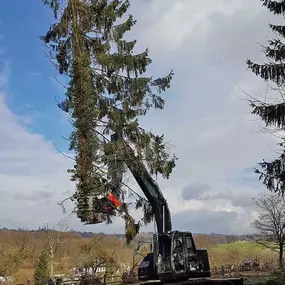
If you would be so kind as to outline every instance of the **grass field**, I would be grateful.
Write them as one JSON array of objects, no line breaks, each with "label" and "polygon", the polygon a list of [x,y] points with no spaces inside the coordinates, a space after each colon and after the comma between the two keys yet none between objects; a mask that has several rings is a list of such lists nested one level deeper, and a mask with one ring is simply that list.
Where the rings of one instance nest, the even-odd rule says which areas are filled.
[{"label": "grass field", "polygon": [[256,260],[261,263],[265,264],[266,263],[275,263],[277,259],[277,254],[269,249],[265,248],[253,241],[241,241],[228,244],[218,244],[213,248],[209,250],[209,255],[212,266],[216,266],[219,267],[223,265],[234,264],[241,264],[247,259]]},{"label": "grass field", "polygon": [[249,255],[255,254],[266,251],[267,252],[269,252],[270,251],[259,244],[253,241],[239,241],[237,242],[236,242],[228,244],[219,244],[215,247],[215,251],[222,254],[226,252],[238,252],[241,254],[251,254]]}]

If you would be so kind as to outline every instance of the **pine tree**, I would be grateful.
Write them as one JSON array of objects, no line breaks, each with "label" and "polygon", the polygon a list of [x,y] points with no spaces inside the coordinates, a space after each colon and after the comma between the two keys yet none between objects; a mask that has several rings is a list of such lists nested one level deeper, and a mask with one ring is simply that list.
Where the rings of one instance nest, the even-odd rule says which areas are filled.
[{"label": "pine tree", "polygon": [[49,278],[49,271],[47,255],[45,251],[43,251],[40,256],[35,270],[34,277],[35,285],[45,285]]},{"label": "pine tree", "polygon": [[[137,159],[144,163],[152,175],[160,174],[165,178],[169,178],[177,158],[169,153],[163,136],[144,129],[139,122],[139,117],[146,115],[150,109],[163,109],[165,103],[161,94],[169,88],[173,75],[172,71],[165,77],[155,79],[151,76],[146,75],[147,68],[151,63],[147,49],[140,53],[135,53],[136,40],[128,41],[124,39],[125,33],[131,30],[136,23],[132,15],[126,16],[130,4],[129,0],[68,0],[63,3],[59,0],[44,0],[53,10],[56,21],[42,39],[52,50],[51,55],[55,60],[59,73],[70,77],[65,99],[58,105],[62,110],[69,113],[74,130],[70,137],[70,151],[74,151],[75,157],[75,164],[73,169],[69,170],[72,176],[71,180],[76,181],[76,192],[74,198],[77,202],[77,207],[85,210],[77,212],[82,222],[86,222],[92,214],[88,209],[88,196],[97,197],[101,194],[105,195],[109,189],[116,189],[118,195],[123,199],[128,188],[123,179],[127,171],[124,163],[127,159],[126,150],[129,146],[135,151]],[[149,214],[147,200],[138,197],[136,207],[145,209],[145,214]],[[132,224],[132,230],[138,231],[138,224],[135,225],[125,204],[125,212],[123,217]],[[117,179],[109,179],[111,175],[106,172],[109,165],[117,174]],[[119,135],[119,139],[114,142],[109,141],[112,131]],[[125,225],[128,230],[130,225]],[[151,220],[145,217],[145,221]],[[112,221],[111,216],[108,222]]]},{"label": "pine tree", "polygon": [[[277,36],[268,42],[268,46],[263,49],[268,60],[268,62],[261,64],[255,63],[250,60],[247,60],[248,68],[252,70],[252,72],[261,77],[265,82],[271,82],[277,86],[277,89],[282,90],[285,85],[285,45],[284,41],[285,35],[285,25],[278,25],[270,24],[269,26]],[[267,188],[271,191],[279,193],[283,195],[285,188],[285,174],[283,164],[284,154],[281,154],[278,158],[272,161],[268,162],[264,160],[259,165],[261,169],[255,169],[255,173],[259,174],[259,178]],[[260,117],[262,121],[264,121],[267,127],[275,127],[281,131],[284,130],[285,124],[285,103],[283,99],[278,101],[277,97],[274,103],[262,102],[259,100],[251,100],[250,102],[252,109],[252,113]],[[261,0],[263,6],[264,6],[276,15],[285,17],[285,0],[279,1]],[[277,144],[282,147],[285,146],[283,142]]]}]

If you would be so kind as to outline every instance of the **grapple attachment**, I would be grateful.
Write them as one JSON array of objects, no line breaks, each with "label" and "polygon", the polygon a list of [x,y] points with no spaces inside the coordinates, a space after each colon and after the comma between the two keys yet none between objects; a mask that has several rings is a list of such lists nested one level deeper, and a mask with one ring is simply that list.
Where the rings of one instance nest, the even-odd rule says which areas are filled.
[{"label": "grapple attachment", "polygon": [[103,222],[107,222],[111,216],[116,216],[115,210],[121,205],[120,201],[116,199],[114,195],[110,193],[108,193],[107,197],[99,198],[93,196],[89,196],[85,198],[78,199],[77,211],[77,215],[85,225],[98,224]]},{"label": "grapple attachment", "polygon": [[94,213],[87,222],[86,221],[84,225],[88,225],[97,224],[104,222],[107,220],[106,215],[105,215],[102,213]]}]

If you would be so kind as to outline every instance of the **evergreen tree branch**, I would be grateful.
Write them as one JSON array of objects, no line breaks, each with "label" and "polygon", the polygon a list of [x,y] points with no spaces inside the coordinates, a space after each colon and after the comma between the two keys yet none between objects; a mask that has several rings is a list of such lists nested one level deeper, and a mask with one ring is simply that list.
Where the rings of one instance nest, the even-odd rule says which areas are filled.
[{"label": "evergreen tree branch", "polygon": [[[146,114],[151,109],[163,109],[165,103],[161,94],[169,89],[173,74],[172,70],[167,76],[156,79],[144,76],[147,67],[152,63],[148,55],[148,49],[136,54],[133,51],[137,40],[128,41],[124,40],[124,34],[132,28],[136,22],[131,15],[122,20],[130,5],[130,1],[103,1],[69,0],[65,3],[54,0],[46,0],[43,2],[54,10],[56,21],[41,39],[51,49],[50,58],[60,74],[68,76],[70,80],[67,87],[66,98],[57,104],[59,108],[70,115],[70,120],[73,130],[69,139],[69,149],[74,153],[75,167],[67,171],[71,174],[71,180],[76,182],[76,191],[73,197],[77,207],[83,214],[78,215],[83,222],[89,222],[89,206],[88,197],[106,196],[114,182],[112,177],[122,177],[115,183],[119,196],[123,197],[125,189],[137,194],[124,180],[126,173],[125,162],[128,158],[125,150],[126,146],[133,148],[136,154],[136,159],[143,162],[152,175],[159,174],[168,179],[175,165],[176,157],[167,152],[164,136],[142,129],[137,118]],[[125,220],[128,239],[132,238],[138,231],[140,222],[136,223],[129,213],[128,206],[125,204],[120,214]],[[151,218],[151,211],[146,200],[137,195],[136,208],[142,208],[145,214],[142,222],[149,222]],[[109,141],[110,131],[122,134],[122,139],[115,144]],[[136,160],[129,163],[136,165]],[[106,222],[111,222],[110,215]],[[116,166],[110,170],[111,164]]]}]

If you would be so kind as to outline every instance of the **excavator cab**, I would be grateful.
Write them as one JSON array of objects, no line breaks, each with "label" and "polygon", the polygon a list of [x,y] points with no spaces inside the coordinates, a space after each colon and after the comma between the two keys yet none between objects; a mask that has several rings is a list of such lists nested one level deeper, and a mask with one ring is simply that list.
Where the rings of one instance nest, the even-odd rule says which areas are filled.
[{"label": "excavator cab", "polygon": [[190,278],[195,278],[210,277],[210,269],[207,250],[205,249],[196,249],[195,243],[192,234],[189,232],[174,231],[167,233],[154,234],[153,239],[153,253],[147,255],[139,266],[138,273],[140,282],[153,280],[155,279],[163,281],[180,280],[187,280]]}]

